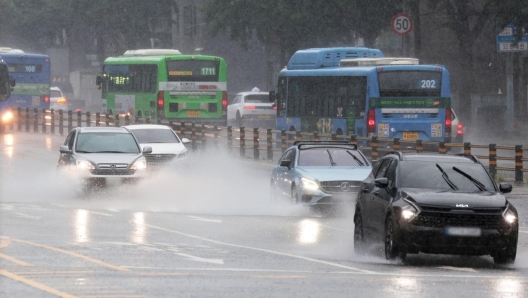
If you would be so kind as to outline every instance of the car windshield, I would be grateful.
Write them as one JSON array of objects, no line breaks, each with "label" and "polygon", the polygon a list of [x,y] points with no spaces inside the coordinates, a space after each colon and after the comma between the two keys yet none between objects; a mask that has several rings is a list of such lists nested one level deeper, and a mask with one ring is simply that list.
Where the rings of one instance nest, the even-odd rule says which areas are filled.
[{"label": "car windshield", "polygon": [[134,134],[139,143],[143,144],[148,143],[181,143],[176,136],[171,130],[167,129],[135,129],[130,131]]},{"label": "car windshield", "polygon": [[80,153],[139,153],[140,150],[132,134],[124,133],[82,133],[78,135],[75,150]]},{"label": "car windshield", "polygon": [[245,102],[248,103],[268,103],[269,101],[269,96],[264,94],[260,95],[246,95],[245,98]]},{"label": "car windshield", "polygon": [[[408,188],[422,188],[427,189],[450,190],[455,189],[461,191],[473,192],[480,191],[479,186],[466,177],[463,173],[467,174],[475,180],[481,183],[486,190],[491,191],[495,189],[491,180],[485,169],[480,164],[464,163],[430,162],[431,161],[406,161],[401,163],[401,168],[400,179],[401,187]],[[448,181],[451,181],[455,187],[454,188],[449,185]],[[447,174],[448,180],[444,179]],[[443,176],[442,169],[446,175]]]},{"label": "car windshield", "polygon": [[304,149],[300,150],[298,161],[298,166],[363,166],[368,164],[361,155],[355,150],[340,148],[325,147],[316,148]]}]

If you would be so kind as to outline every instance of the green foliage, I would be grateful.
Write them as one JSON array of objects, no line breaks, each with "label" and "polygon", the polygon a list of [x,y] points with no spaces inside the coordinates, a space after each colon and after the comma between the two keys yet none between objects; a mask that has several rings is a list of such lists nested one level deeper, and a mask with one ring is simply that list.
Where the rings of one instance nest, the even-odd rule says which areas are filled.
[{"label": "green foliage", "polygon": [[519,41],[522,36],[523,32],[528,32],[528,0],[493,0],[491,5],[494,17],[497,21],[497,25],[499,30],[505,27],[506,25],[511,24],[515,25],[518,29],[516,32],[516,36]]}]

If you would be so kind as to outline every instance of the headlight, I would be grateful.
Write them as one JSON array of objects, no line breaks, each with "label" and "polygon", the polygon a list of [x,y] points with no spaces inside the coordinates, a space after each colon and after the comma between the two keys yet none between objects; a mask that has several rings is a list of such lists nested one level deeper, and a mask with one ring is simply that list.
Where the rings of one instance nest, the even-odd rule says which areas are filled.
[{"label": "headlight", "polygon": [[319,186],[317,182],[313,180],[303,177],[300,179],[301,185],[302,187],[307,190],[315,190],[319,189]]},{"label": "headlight", "polygon": [[2,116],[2,120],[3,122],[7,122],[11,120],[12,120],[13,116],[12,112],[10,111],[5,112]]},{"label": "headlight", "polygon": [[77,169],[78,168],[84,170],[93,170],[94,168],[93,164],[86,160],[76,160]]},{"label": "headlight", "polygon": [[131,168],[133,170],[140,170],[145,169],[147,168],[147,164],[145,159],[142,158],[135,161]]},{"label": "headlight", "polygon": [[505,219],[508,224],[514,224],[516,222],[517,218],[513,211],[508,208],[503,214],[504,219]]},{"label": "headlight", "polygon": [[409,221],[415,217],[417,212],[415,208],[413,206],[409,205],[408,206],[402,207],[401,216],[402,219],[406,221]]}]

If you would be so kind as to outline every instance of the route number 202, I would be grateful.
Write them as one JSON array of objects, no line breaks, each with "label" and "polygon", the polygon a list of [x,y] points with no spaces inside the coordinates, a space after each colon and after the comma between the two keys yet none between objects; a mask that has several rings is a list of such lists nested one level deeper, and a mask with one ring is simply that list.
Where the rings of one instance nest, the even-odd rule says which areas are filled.
[{"label": "route number 202", "polygon": [[437,88],[437,84],[436,80],[421,80],[420,83],[420,88],[425,89],[435,89]]}]

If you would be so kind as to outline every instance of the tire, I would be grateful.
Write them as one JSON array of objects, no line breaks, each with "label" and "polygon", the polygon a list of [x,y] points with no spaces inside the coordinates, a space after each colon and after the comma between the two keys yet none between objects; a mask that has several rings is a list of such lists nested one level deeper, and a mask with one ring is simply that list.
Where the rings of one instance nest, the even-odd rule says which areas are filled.
[{"label": "tire", "polygon": [[297,188],[295,184],[292,184],[291,191],[291,200],[293,204],[295,204],[299,203],[298,192]]},{"label": "tire", "polygon": [[236,124],[239,128],[242,127],[242,119],[239,112],[237,112],[236,117]]},{"label": "tire", "polygon": [[517,249],[517,238],[512,242],[515,242],[511,244],[504,250],[495,252],[494,256],[493,254],[494,263],[498,265],[503,265],[512,264],[515,262]]},{"label": "tire", "polygon": [[401,245],[397,237],[396,229],[393,218],[392,216],[389,216],[386,221],[385,226],[385,241],[384,245],[385,249],[385,256],[387,260],[393,261],[399,259],[404,261],[406,257],[406,253],[401,249]]},{"label": "tire", "polygon": [[355,223],[354,232],[354,250],[357,255],[364,255],[366,252],[366,244],[363,227],[361,211],[357,208],[355,216],[354,214],[354,225]]}]

